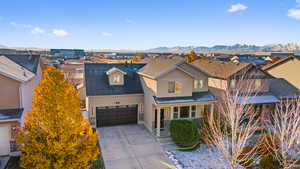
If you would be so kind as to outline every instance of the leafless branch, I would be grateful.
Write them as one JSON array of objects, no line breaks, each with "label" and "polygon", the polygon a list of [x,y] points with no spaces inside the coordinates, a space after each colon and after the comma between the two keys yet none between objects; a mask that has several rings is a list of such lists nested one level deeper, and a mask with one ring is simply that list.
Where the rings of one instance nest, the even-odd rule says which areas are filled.
[{"label": "leafless branch", "polygon": [[268,147],[273,153],[275,157],[279,162],[284,169],[292,169],[300,166],[300,97],[292,100],[282,100],[275,108],[274,113],[272,113],[272,121],[266,124],[266,128],[268,129],[268,136],[269,138]]}]

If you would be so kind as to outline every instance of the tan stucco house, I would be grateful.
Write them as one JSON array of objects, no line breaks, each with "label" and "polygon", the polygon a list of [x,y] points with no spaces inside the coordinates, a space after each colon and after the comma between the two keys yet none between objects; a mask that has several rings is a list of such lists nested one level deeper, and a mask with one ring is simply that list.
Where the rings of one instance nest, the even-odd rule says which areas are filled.
[{"label": "tan stucco house", "polygon": [[12,152],[16,151],[16,144],[15,139],[19,128],[24,121],[24,117],[25,113],[31,111],[31,104],[33,89],[37,85],[41,78],[41,70],[39,62],[40,57],[36,55],[7,55],[5,56],[0,56],[0,155],[8,155]]},{"label": "tan stucco house", "polygon": [[208,89],[208,74],[200,69],[182,60],[168,59],[155,59],[146,64],[115,64],[89,63],[85,64],[86,106],[89,113],[89,119],[94,127],[123,124],[136,123],[144,124],[148,130],[160,137],[161,131],[168,130],[169,121],[173,119],[200,119],[203,113],[209,113],[213,111],[214,107],[215,98]]},{"label": "tan stucco house", "polygon": [[262,68],[273,76],[277,78],[283,78],[299,89],[300,89],[300,74],[299,76],[300,68],[300,58],[299,58],[295,56],[292,56],[288,57],[282,58],[275,62],[271,64],[269,64],[263,67]]}]

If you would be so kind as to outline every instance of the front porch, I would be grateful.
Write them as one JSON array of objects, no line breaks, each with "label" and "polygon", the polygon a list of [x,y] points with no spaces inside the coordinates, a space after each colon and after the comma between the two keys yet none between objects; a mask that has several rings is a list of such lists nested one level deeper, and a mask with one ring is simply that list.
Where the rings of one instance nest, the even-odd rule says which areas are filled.
[{"label": "front porch", "polygon": [[209,114],[214,112],[214,102],[206,102],[204,103],[186,103],[167,105],[160,105],[162,104],[153,105],[153,113],[152,130],[153,134],[158,137],[166,137],[170,136],[169,129],[170,124],[171,120],[194,120],[200,123],[201,119],[205,113],[209,113]]}]

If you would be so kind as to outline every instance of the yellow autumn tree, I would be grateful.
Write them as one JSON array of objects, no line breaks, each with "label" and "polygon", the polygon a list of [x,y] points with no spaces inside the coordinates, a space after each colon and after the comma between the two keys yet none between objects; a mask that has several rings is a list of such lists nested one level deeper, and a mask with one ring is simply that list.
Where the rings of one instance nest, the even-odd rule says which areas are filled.
[{"label": "yellow autumn tree", "polygon": [[26,121],[17,140],[21,147],[22,154],[21,157],[21,167],[31,169],[88,169],[90,166],[92,161],[96,160],[99,153],[99,149],[97,146],[97,137],[87,120],[82,115],[80,111],[80,103],[77,91],[65,80],[63,74],[58,70],[52,67],[48,67],[44,72],[43,79],[36,88],[33,103],[32,112],[27,113],[26,117]]},{"label": "yellow autumn tree", "polygon": [[135,53],[137,54],[133,57],[132,62],[135,63],[136,63],[142,60],[142,55],[143,57],[142,53]]},{"label": "yellow autumn tree", "polygon": [[196,60],[198,56],[195,51],[191,51],[187,56],[185,56],[184,60],[187,62],[192,62]]}]

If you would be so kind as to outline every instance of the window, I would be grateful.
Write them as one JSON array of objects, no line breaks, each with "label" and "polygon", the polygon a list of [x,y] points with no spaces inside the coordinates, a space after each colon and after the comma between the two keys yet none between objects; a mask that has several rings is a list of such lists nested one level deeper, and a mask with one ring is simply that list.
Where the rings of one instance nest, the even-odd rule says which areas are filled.
[{"label": "window", "polygon": [[191,117],[194,118],[196,117],[196,106],[194,105],[192,106],[191,107]]},{"label": "window", "polygon": [[168,84],[168,93],[180,93],[182,89],[182,87],[181,83],[173,81],[169,81]]},{"label": "window", "polygon": [[121,83],[121,75],[117,74],[116,74],[112,76],[112,83],[117,84]]},{"label": "window", "polygon": [[175,93],[180,93],[182,89],[182,87],[181,83],[177,82],[175,84]]},{"label": "window", "polygon": [[194,89],[199,89],[203,88],[203,80],[194,80]]},{"label": "window", "polygon": [[168,93],[175,93],[175,81],[169,81],[168,84]]},{"label": "window", "polygon": [[190,107],[188,106],[183,106],[181,107],[180,108],[180,118],[189,118],[189,113],[190,109],[189,111]]},{"label": "window", "polygon": [[230,88],[236,88],[236,80],[234,79],[233,78],[230,82]]},{"label": "window", "polygon": [[255,82],[255,88],[258,89],[261,87],[261,80],[260,79],[256,79]]},{"label": "window", "polygon": [[178,119],[178,107],[173,107],[173,119]]}]

